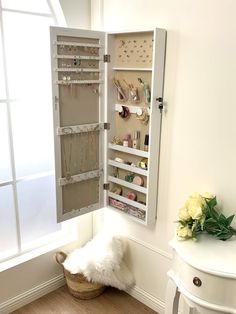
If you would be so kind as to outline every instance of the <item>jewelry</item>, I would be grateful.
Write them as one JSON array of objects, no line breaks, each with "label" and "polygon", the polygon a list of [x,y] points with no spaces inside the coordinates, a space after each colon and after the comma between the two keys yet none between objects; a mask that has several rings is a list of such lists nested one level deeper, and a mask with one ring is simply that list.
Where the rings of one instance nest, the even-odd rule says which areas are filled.
[{"label": "jewelry", "polygon": [[132,180],[133,184],[135,184],[141,186],[143,186],[144,182],[143,178],[140,176],[136,175],[135,177],[134,175],[133,182]]},{"label": "jewelry", "polygon": [[[138,78],[138,80],[140,83],[143,89],[145,101],[145,104],[146,102],[149,106],[151,99],[151,94],[150,89],[147,83],[143,82],[141,78]],[[145,62],[145,60],[142,61]]]},{"label": "jewelry", "polygon": [[115,136],[114,136],[111,142],[112,144],[121,145],[122,145],[122,141],[119,137]]},{"label": "jewelry", "polygon": [[124,80],[123,80],[124,82],[127,86],[129,90],[130,101],[134,102],[136,103],[140,101],[140,98],[138,93],[138,89],[136,87],[135,88],[133,84],[129,84]]},{"label": "jewelry", "polygon": [[118,101],[123,102],[124,102],[128,99],[127,98],[120,84],[119,80],[118,80],[114,78],[113,80],[113,84],[114,84],[117,90],[117,97]]},{"label": "jewelry", "polygon": [[[62,149],[64,160],[64,171],[66,180],[69,181],[71,180],[71,170],[72,152],[73,137],[72,128],[70,132],[70,134],[63,138],[62,139]],[[66,143],[65,145],[66,137],[67,139],[69,135],[69,144],[68,155],[67,157],[66,148]]]},{"label": "jewelry", "polygon": [[124,40],[120,40],[120,44],[119,48],[121,48],[125,45],[125,41]]},{"label": "jewelry", "polygon": [[124,119],[127,119],[130,115],[130,111],[128,107],[124,106],[122,106],[122,109],[120,113],[119,111],[119,116]]},{"label": "jewelry", "polygon": [[146,158],[145,158],[141,159],[142,160],[138,163],[138,167],[139,167],[146,170],[148,169],[148,159]]},{"label": "jewelry", "polygon": [[111,190],[111,192],[115,194],[122,195],[122,188],[118,186],[114,186]]},{"label": "jewelry", "polygon": [[134,178],[134,175],[132,174],[127,175],[125,177],[125,181],[130,182],[128,183],[132,183]]},{"label": "jewelry", "polygon": [[120,163],[125,163],[125,161],[121,158],[117,157],[113,160]]},{"label": "jewelry", "polygon": [[137,112],[136,113],[136,118],[141,121],[141,123],[145,124],[146,125],[147,125],[149,120],[149,116],[148,112],[146,108],[138,108]]},{"label": "jewelry", "polygon": [[129,199],[135,201],[137,200],[137,195],[133,192],[128,192],[127,197]]}]

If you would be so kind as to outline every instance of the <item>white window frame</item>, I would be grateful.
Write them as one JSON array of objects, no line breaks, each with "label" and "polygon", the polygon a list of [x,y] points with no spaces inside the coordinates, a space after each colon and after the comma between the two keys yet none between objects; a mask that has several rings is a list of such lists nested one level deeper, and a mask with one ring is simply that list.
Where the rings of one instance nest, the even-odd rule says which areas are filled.
[{"label": "white window frame", "polygon": [[3,12],[12,12],[22,14],[34,15],[52,18],[54,21],[54,25],[66,26],[66,24],[64,16],[58,0],[47,0],[48,5],[51,12],[50,14],[3,8],[1,0],[0,1],[0,26],[2,50],[3,70],[5,81],[5,99],[0,99],[0,103],[5,103],[7,110],[8,134],[9,140],[10,160],[12,171],[12,180],[0,182],[0,188],[2,187],[11,185],[13,190],[13,195],[15,210],[18,253],[12,255],[0,261],[0,271],[2,271],[40,255],[50,251],[68,243],[76,240],[77,238],[76,226],[77,222],[76,220],[61,224],[62,227],[60,231],[55,232],[33,241],[27,246],[24,245],[24,249],[23,251],[20,238],[19,221],[19,213],[16,186],[18,182],[35,179],[53,174],[53,171],[39,173],[35,175],[31,175],[19,178],[16,177],[15,163],[13,143],[12,124],[10,112],[10,103],[15,100],[10,99],[8,84],[9,85],[8,75],[6,59],[5,38],[3,20]]}]

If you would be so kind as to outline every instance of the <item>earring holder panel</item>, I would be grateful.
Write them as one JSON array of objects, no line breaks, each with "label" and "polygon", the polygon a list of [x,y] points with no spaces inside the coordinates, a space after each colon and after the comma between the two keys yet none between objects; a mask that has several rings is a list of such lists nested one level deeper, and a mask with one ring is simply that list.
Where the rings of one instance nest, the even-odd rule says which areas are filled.
[{"label": "earring holder panel", "polygon": [[[90,39],[88,43],[84,42],[79,42],[82,41],[80,40],[85,41],[83,37],[83,40],[81,37],[80,39],[76,38],[75,41],[68,41],[58,40],[53,42],[54,45],[61,46],[66,46],[77,47],[81,47],[98,48],[102,48],[103,46],[99,44],[93,44],[89,42],[91,41]],[[67,40],[69,39],[67,38],[66,38]],[[74,39],[72,38],[71,38],[72,40]]]},{"label": "earring holder panel", "polygon": [[102,72],[98,69],[86,68],[55,68],[55,72],[65,72],[72,73],[70,72],[75,73],[100,73]]},{"label": "earring holder panel", "polygon": [[[100,50],[105,48],[99,43],[99,39],[93,38],[76,37],[70,36],[57,36],[56,40],[53,41],[53,45],[54,45],[56,51],[58,52],[62,45],[63,46],[66,48],[70,47],[75,48],[96,48]],[[86,52],[86,50],[82,49],[81,50],[85,52]]]},{"label": "earring holder panel", "polygon": [[153,54],[153,32],[143,32],[141,33],[131,33],[115,35],[114,38],[115,51],[114,62],[114,67],[121,68],[119,67],[138,68],[151,68],[152,64]]}]

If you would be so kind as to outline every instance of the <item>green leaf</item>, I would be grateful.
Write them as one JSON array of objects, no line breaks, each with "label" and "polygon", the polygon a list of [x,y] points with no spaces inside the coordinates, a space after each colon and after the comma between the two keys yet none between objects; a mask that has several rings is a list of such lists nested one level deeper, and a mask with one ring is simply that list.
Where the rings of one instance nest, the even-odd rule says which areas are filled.
[{"label": "green leaf", "polygon": [[210,199],[205,198],[206,203],[210,208],[214,208],[217,204],[216,195],[215,197],[209,200]]},{"label": "green leaf", "polygon": [[236,215],[232,215],[228,217],[227,219],[228,227],[230,225],[233,220],[235,216]]},{"label": "green leaf", "polygon": [[209,216],[215,218],[213,219],[218,220],[219,219],[219,215],[217,211],[213,208],[209,208]]},{"label": "green leaf", "polygon": [[219,223],[220,223],[225,226],[228,226],[227,218],[222,214],[220,214],[219,217]]},{"label": "green leaf", "polygon": [[231,232],[226,233],[228,234],[222,234],[216,237],[220,240],[225,241],[231,238],[233,235]]}]

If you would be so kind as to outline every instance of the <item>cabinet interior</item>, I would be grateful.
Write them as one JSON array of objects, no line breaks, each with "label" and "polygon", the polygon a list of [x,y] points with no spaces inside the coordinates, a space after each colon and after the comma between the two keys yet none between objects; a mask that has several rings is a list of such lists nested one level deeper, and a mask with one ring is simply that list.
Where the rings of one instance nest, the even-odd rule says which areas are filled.
[{"label": "cabinet interior", "polygon": [[[153,74],[157,35],[154,31],[108,34],[105,48],[105,34],[101,32],[51,28],[52,52],[52,67],[54,106],[55,151],[58,206],[61,212],[59,216],[60,221],[106,206],[127,214],[130,217],[144,224],[155,222],[155,201],[152,196],[157,188],[158,151],[160,127],[160,113],[154,105],[154,90],[156,82]],[[157,138],[152,136],[153,128],[158,134]],[[149,146],[143,144],[149,135]],[[133,140],[136,134],[140,135],[138,140]],[[125,140],[128,134],[132,140]],[[117,81],[119,86],[117,90]]]}]

